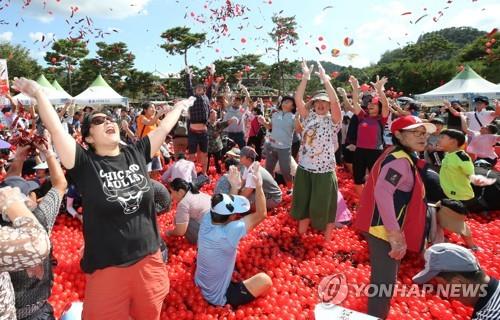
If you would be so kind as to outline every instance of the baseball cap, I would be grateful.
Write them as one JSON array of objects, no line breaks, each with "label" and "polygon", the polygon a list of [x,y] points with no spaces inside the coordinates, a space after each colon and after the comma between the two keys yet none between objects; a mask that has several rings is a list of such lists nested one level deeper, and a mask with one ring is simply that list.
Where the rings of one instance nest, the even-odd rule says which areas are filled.
[{"label": "baseball cap", "polygon": [[21,193],[25,195],[29,195],[29,193],[37,189],[39,189],[39,184],[33,181],[29,181],[19,176],[12,176],[5,178],[5,179],[0,185],[0,187],[4,187],[8,186],[14,188],[16,187],[20,189]]},{"label": "baseball cap", "polygon": [[48,169],[48,165],[47,162],[44,162],[40,163],[37,165],[32,168],[36,170],[43,169]]},{"label": "baseball cap", "polygon": [[482,102],[488,104],[489,104],[489,100],[488,97],[484,96],[479,96],[475,97],[473,101],[476,102]]},{"label": "baseball cap", "polygon": [[257,153],[252,147],[246,146],[241,149],[240,154],[241,157],[245,157],[249,158],[254,159],[257,157]]},{"label": "baseball cap", "polygon": [[226,155],[234,157],[239,159],[241,152],[242,151],[238,148],[237,147],[233,147],[232,149],[226,152]]},{"label": "baseball cap", "polygon": [[217,194],[212,197],[222,196],[222,200],[215,206],[211,207],[211,211],[220,215],[229,215],[243,213],[250,211],[250,203],[248,199],[243,196],[223,194]]},{"label": "baseball cap", "polygon": [[441,244],[436,244],[430,247],[425,251],[424,258],[426,262],[424,269],[413,277],[413,281],[420,284],[427,282],[442,272],[472,272],[480,270],[478,262],[470,250],[459,245],[448,243],[439,243]]},{"label": "baseball cap", "polygon": [[400,117],[393,121],[390,128],[392,134],[393,134],[398,131],[403,130],[407,130],[423,126],[426,130],[428,133],[432,133],[436,131],[436,128],[434,124],[428,122],[424,122],[419,118],[415,116],[409,115],[401,117]]},{"label": "baseball cap", "polygon": [[320,100],[330,102],[330,99],[326,93],[322,92],[321,93],[317,93],[317,94],[313,96],[312,101]]}]

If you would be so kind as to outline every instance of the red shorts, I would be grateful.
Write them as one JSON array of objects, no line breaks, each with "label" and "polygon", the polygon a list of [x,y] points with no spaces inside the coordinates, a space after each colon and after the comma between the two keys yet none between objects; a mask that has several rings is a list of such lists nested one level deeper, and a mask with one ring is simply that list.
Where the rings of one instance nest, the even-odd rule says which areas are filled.
[{"label": "red shorts", "polygon": [[161,308],[164,300],[169,291],[169,280],[166,266],[163,262],[160,251],[145,257],[133,265],[126,267],[108,267],[86,275],[86,285],[83,312],[83,320],[107,320],[127,319],[131,317],[135,320],[155,320],[160,318]]}]

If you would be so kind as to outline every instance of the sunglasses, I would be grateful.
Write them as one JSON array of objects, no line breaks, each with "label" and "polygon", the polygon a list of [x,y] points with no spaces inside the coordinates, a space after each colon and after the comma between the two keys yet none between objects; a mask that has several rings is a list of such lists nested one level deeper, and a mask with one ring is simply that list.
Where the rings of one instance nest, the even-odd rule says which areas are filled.
[{"label": "sunglasses", "polygon": [[97,126],[102,124],[105,123],[106,120],[110,122],[116,122],[116,119],[110,116],[95,116],[91,119],[90,123],[93,125]]}]

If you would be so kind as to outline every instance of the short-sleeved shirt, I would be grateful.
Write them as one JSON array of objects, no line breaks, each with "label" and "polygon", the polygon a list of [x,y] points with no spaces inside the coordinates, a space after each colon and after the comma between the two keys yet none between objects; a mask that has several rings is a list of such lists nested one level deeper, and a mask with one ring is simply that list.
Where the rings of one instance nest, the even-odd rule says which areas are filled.
[{"label": "short-sleeved shirt", "polygon": [[155,130],[157,128],[157,124],[148,125],[144,125],[143,122],[143,120],[151,120],[151,119],[146,117],[146,116],[141,114],[141,115],[138,116],[136,120],[137,122],[137,132],[136,132],[139,138],[141,138],[147,136],[150,132]]},{"label": "short-sleeved shirt", "polygon": [[439,173],[441,186],[446,196],[451,199],[456,200],[470,200],[475,196],[469,180],[469,176],[474,174],[474,167],[470,157],[463,151],[459,149],[459,151],[447,153],[442,162],[441,168]]},{"label": "short-sleeved shirt", "polygon": [[[469,129],[475,131],[479,131],[481,127],[484,127],[491,123],[496,118],[495,111],[491,111],[485,110],[484,109],[480,112],[472,111],[468,112],[464,112],[467,119]],[[478,118],[479,120],[481,123],[478,122]]]},{"label": "short-sleeved shirt", "polygon": [[304,169],[311,172],[318,173],[332,172],[335,167],[335,146],[338,145],[338,138],[337,134],[340,129],[340,124],[334,124],[330,115],[319,115],[313,111],[310,111],[308,115],[303,121],[302,143],[300,147],[298,164]]},{"label": "short-sleeved shirt", "polygon": [[230,183],[227,175],[222,175],[216,183],[215,189],[214,190],[214,194],[222,193],[229,194],[231,189],[231,185]]},{"label": "short-sleeved shirt", "polygon": [[470,142],[467,148],[467,152],[474,154],[479,158],[485,158],[496,159],[497,155],[495,151],[495,146],[497,142],[500,142],[500,136],[491,134],[479,134],[479,132],[472,131],[473,137]]},{"label": "short-sleeved shirt", "polygon": [[175,224],[180,224],[189,223],[190,218],[196,220],[194,221],[200,222],[205,213],[209,212],[211,207],[211,197],[207,194],[201,192],[197,194],[193,194],[189,190],[178,204],[176,209],[175,220]]},{"label": "short-sleeved shirt", "polygon": [[184,159],[179,159],[170,166],[165,172],[162,176],[162,181],[165,183],[170,182],[176,178],[180,178],[190,183],[195,179],[197,175],[195,166],[194,162]]},{"label": "short-sleeved shirt", "polygon": [[[262,186],[266,199],[271,199],[280,202],[282,198],[282,194],[281,190],[279,186],[272,176],[266,169],[261,167],[260,171],[262,178]],[[242,178],[245,182],[245,188],[255,189],[256,187],[254,182],[250,175],[252,172],[252,168],[245,168]]]},{"label": "short-sleeved shirt", "polygon": [[77,145],[76,148],[75,165],[69,172],[71,178],[82,195],[84,220],[83,232],[85,244],[83,258],[81,262],[82,270],[86,273],[91,273],[98,269],[114,266],[124,265],[140,259],[159,250],[160,241],[154,204],[154,194],[147,170],[147,163],[151,161],[151,149],[149,137],[145,137],[134,144],[121,148],[119,155],[115,156],[100,156]]},{"label": "short-sleeved shirt", "polygon": [[365,149],[378,150],[382,150],[384,145],[383,134],[383,129],[388,119],[380,116],[374,117],[369,116],[362,110],[357,116],[359,121],[358,126],[357,136],[356,147]]},{"label": "short-sleeved shirt", "polygon": [[202,218],[198,236],[198,246],[197,263],[195,275],[195,284],[199,287],[204,298],[210,303],[214,305],[222,306],[226,304],[226,292],[230,284],[232,275],[234,269],[237,253],[237,249],[240,239],[247,234],[246,226],[243,220],[236,220],[223,225],[213,224],[211,220],[211,216],[208,214]]},{"label": "short-sleeved shirt", "polygon": [[492,320],[500,318],[500,288],[498,280],[490,276],[490,280],[486,288],[486,296],[479,298],[474,307],[473,313],[471,319],[474,320]]},{"label": "short-sleeved shirt", "polygon": [[278,111],[273,113],[271,121],[272,123],[272,129],[270,138],[271,146],[277,149],[288,149],[292,147],[293,136],[295,124],[295,115],[291,112]]},{"label": "short-sleeved shirt", "polygon": [[224,131],[229,133],[233,133],[244,132],[245,128],[245,124],[243,120],[243,116],[245,115],[246,111],[247,110],[243,107],[235,108],[231,105],[226,111],[223,120],[227,121],[232,118],[235,117],[238,119],[238,123],[233,123],[225,128]]}]

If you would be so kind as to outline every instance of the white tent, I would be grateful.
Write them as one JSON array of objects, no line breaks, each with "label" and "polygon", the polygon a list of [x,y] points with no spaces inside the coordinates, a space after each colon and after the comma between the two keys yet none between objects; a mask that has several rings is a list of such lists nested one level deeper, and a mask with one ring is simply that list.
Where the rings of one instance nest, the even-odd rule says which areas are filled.
[{"label": "white tent", "polygon": [[52,85],[56,90],[60,92],[64,95],[69,99],[70,99],[74,98],[68,93],[62,87],[57,81],[58,80],[54,80],[52,83]]},{"label": "white tent", "polygon": [[434,101],[451,100],[470,101],[475,96],[481,95],[486,96],[491,99],[500,99],[500,86],[486,80],[480,76],[469,66],[465,66],[464,70],[459,73],[451,80],[447,83],[433,90],[423,94],[415,95],[415,98],[419,101],[425,102]]},{"label": "white tent", "polygon": [[[53,87],[43,74],[35,81],[40,85],[40,86],[52,104],[63,104],[67,102],[72,97],[65,92],[58,91],[57,89]],[[32,103],[31,98],[21,93],[13,97],[15,99],[19,102],[24,105],[28,105]]]},{"label": "white tent", "polygon": [[74,97],[75,104],[86,105],[128,105],[128,98],[123,97],[110,87],[107,82],[103,79],[101,75],[99,75],[90,86],[84,91],[78,95]]}]

